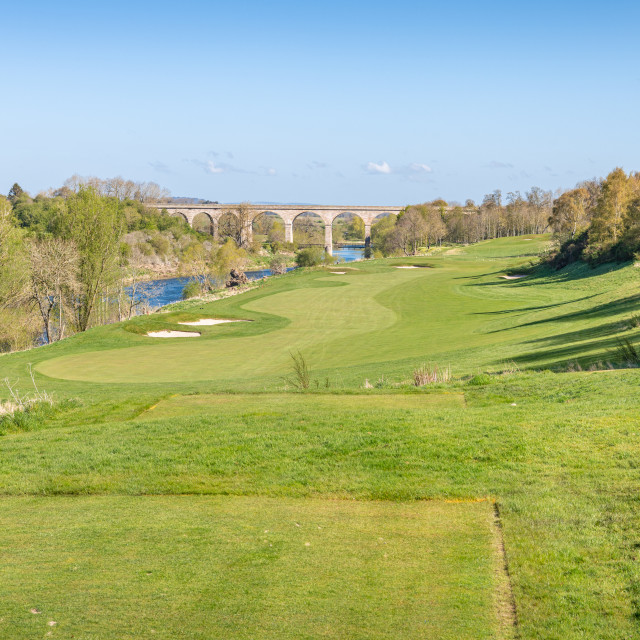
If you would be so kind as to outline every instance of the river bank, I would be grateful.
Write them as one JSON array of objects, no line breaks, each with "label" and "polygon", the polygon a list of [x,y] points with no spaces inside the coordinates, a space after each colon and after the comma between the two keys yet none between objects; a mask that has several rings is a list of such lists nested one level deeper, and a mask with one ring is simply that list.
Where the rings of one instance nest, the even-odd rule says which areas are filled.
[{"label": "river bank", "polygon": [[[185,287],[192,278],[190,277],[177,277],[172,277],[144,280],[144,286],[145,292],[142,294],[148,297],[150,307],[157,308],[182,300],[182,294]],[[343,247],[334,251],[334,255],[339,261],[344,263],[357,261],[364,258],[364,249],[361,247]],[[270,269],[260,269],[254,270],[244,271],[249,281],[255,281],[273,275]],[[152,295],[147,295],[151,290],[153,290]]]}]

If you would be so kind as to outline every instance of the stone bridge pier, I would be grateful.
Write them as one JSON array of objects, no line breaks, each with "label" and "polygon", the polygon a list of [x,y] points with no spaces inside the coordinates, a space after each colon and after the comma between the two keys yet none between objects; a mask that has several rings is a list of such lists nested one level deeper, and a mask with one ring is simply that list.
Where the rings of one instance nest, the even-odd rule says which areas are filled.
[{"label": "stone bridge pier", "polygon": [[[253,231],[252,226],[254,219],[265,213],[277,214],[283,220],[285,231],[285,242],[293,243],[293,223],[296,218],[305,213],[313,213],[319,216],[324,224],[324,249],[332,255],[333,243],[332,226],[335,219],[343,213],[349,213],[359,217],[364,221],[365,235],[365,246],[371,246],[371,227],[375,219],[380,216],[400,213],[404,207],[380,206],[347,206],[315,205],[311,206],[283,205],[272,207],[267,207],[263,205],[249,205],[249,214],[242,222],[241,235],[243,242],[250,243],[253,238]],[[203,213],[208,216],[211,222],[214,237],[216,237],[219,228],[220,218],[227,213],[238,216],[240,205],[227,204],[183,205],[157,203],[149,206],[165,211],[170,215],[180,215],[184,217],[189,225],[193,226],[194,219],[198,214]]]}]

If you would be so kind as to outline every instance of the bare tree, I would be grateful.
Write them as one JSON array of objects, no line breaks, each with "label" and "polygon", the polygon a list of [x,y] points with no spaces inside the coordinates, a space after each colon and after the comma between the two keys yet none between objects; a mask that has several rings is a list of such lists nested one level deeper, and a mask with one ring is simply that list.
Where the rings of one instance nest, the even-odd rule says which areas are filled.
[{"label": "bare tree", "polygon": [[[64,335],[66,322],[65,313],[67,301],[73,300],[79,291],[77,276],[79,256],[74,243],[57,238],[48,238],[30,242],[31,283],[30,296],[37,306],[42,320],[44,332],[48,343],[62,339]],[[53,331],[52,324],[55,313],[57,317],[57,333]]]}]

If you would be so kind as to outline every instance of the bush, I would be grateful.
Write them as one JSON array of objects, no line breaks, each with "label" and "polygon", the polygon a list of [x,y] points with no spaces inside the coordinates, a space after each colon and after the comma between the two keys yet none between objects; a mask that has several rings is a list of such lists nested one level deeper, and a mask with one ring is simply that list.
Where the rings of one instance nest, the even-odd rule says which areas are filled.
[{"label": "bush", "polygon": [[138,250],[145,256],[149,257],[150,256],[154,254],[153,247],[147,242],[141,242],[136,245]]},{"label": "bush", "polygon": [[286,273],[287,267],[287,263],[285,258],[280,255],[276,255],[271,259],[269,263],[269,267],[274,275],[278,275]]},{"label": "bush", "polygon": [[320,247],[312,247],[311,248],[301,249],[296,255],[296,264],[300,267],[310,267],[319,265],[323,262],[324,252]]},{"label": "bush", "polygon": [[159,255],[166,256],[170,251],[170,244],[167,238],[160,234],[155,234],[150,240],[149,242]]},{"label": "bush", "polygon": [[192,280],[184,287],[182,294],[182,299],[185,300],[199,296],[202,292],[202,288],[200,283],[198,281]]}]

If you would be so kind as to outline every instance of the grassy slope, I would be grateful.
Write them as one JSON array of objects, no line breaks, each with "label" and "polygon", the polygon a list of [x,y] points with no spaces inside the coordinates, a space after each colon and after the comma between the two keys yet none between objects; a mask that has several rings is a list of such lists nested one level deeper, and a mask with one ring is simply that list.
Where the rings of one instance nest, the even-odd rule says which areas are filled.
[{"label": "grassy slope", "polygon": [[[337,367],[317,372],[348,393],[379,375],[407,378],[412,365],[425,359],[452,362],[454,374],[497,366],[508,358],[531,368],[579,357],[585,362],[605,357],[637,303],[638,281],[633,267],[588,271],[581,267],[520,281],[503,282],[496,276],[527,261],[516,255],[536,246],[536,240],[509,240],[472,246],[461,254],[430,257],[434,270],[395,270],[389,261],[364,265],[347,276],[301,273],[271,281],[255,292],[189,312],[137,320],[134,330],[195,316],[253,317],[254,323],[216,327],[200,340],[202,379],[166,383],[100,384],[39,378],[48,390],[83,398],[84,406],[54,418],[41,430],[0,438],[0,487],[5,494],[107,493],[111,494],[192,493],[392,500],[495,497],[500,506],[522,638],[640,638],[640,569],[637,561],[639,408],[637,389],[640,376],[634,371],[575,374],[527,373],[496,378],[490,386],[475,388],[458,382],[445,389],[451,397],[369,391],[371,402],[358,395],[297,394],[173,397],[176,393],[206,392],[218,388],[277,389],[286,364],[265,371],[263,353],[290,329],[296,337],[286,346],[304,345],[312,364],[335,362]],[[149,339],[118,327],[106,327],[52,347],[0,359],[3,374],[24,375],[26,361],[73,372],[67,361],[44,362],[53,356],[83,357],[112,376],[137,364],[125,359],[115,369],[99,357],[121,345],[145,345]],[[351,333],[346,341],[317,325],[321,307],[308,309],[306,317],[294,317],[296,289],[310,307],[317,296],[338,295],[328,308],[327,324],[344,322],[335,311],[341,291],[366,305],[378,304],[395,314],[394,324]],[[165,370],[181,366],[182,358],[198,358],[183,342],[169,341],[157,347],[135,347],[164,354],[152,378],[176,379]],[[224,346],[248,378],[202,380],[221,368],[215,349]],[[259,345],[249,358],[234,356],[230,343],[242,348],[249,340]],[[290,297],[288,310],[273,302]],[[464,406],[454,393],[465,393]],[[138,353],[125,347],[119,354]],[[375,288],[357,282],[378,282]]]},{"label": "grassy slope", "polygon": [[[584,364],[606,358],[617,339],[621,322],[629,318],[638,302],[640,283],[632,269],[605,268],[588,275],[580,266],[561,274],[541,274],[524,280],[506,281],[498,277],[527,259],[519,257],[489,257],[493,243],[484,243],[460,255],[429,257],[434,269],[394,269],[394,261],[364,264],[342,276],[315,271],[272,280],[253,292],[186,311],[141,318],[130,324],[96,329],[87,336],[34,354],[39,372],[55,378],[110,383],[207,383],[207,389],[281,389],[281,377],[289,370],[289,351],[300,349],[323,381],[327,376],[333,387],[361,385],[365,378],[407,378],[415,365],[425,360],[454,365],[454,374],[464,374],[487,368],[499,368],[512,359],[521,367],[551,367],[579,357]],[[254,322],[203,327],[201,338],[164,340],[139,335],[152,328],[181,328],[179,320],[210,315],[250,319]],[[508,253],[508,241],[495,241],[497,254]],[[540,242],[520,240],[519,244],[535,251]],[[156,366],[161,359],[167,366]]]}]

